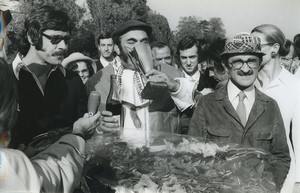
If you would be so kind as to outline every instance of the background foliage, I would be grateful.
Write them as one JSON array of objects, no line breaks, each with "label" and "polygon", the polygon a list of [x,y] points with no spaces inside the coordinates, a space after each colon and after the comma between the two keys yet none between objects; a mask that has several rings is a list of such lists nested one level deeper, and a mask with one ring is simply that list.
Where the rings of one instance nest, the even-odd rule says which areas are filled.
[{"label": "background foliage", "polygon": [[[169,44],[174,48],[177,42],[184,36],[190,34],[198,38],[209,42],[218,38],[225,38],[225,32],[222,20],[219,18],[211,18],[208,20],[204,20],[199,17],[191,16],[181,18],[176,31],[171,31],[167,19],[162,15],[151,10],[147,5],[147,0],[86,0],[86,7],[81,7],[76,4],[75,0],[19,0],[19,4],[16,10],[12,11],[13,19],[8,32],[9,37],[12,43],[9,48],[9,55],[13,58],[15,54],[20,48],[22,44],[21,38],[24,25],[24,21],[27,15],[34,9],[42,5],[53,5],[66,9],[75,24],[74,37],[85,40],[86,38],[90,45],[94,40],[92,36],[97,37],[99,32],[113,32],[119,24],[131,19],[136,19],[150,24],[153,28],[153,34],[156,40],[163,41]],[[90,20],[83,19],[88,12],[91,16]],[[97,57],[94,53],[90,56]]]}]

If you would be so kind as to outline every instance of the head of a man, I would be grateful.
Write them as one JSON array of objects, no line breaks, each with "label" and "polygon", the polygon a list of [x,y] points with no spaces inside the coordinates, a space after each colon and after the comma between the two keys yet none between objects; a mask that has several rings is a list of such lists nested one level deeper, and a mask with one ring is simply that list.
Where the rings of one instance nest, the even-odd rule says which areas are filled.
[{"label": "head of a man", "polygon": [[149,46],[149,39],[151,35],[152,29],[152,27],[147,24],[140,21],[135,20],[132,20],[125,22],[120,25],[116,29],[112,34],[113,40],[117,45],[120,51],[120,55],[121,59],[125,61],[128,66],[125,67],[127,68],[134,69],[134,68],[130,61],[127,54],[132,51],[134,47],[140,44],[148,44]]},{"label": "head of a man", "polygon": [[152,54],[154,61],[154,66],[167,65],[172,65],[172,55],[173,55],[172,51],[169,46],[166,43],[158,41],[153,43],[152,42],[151,48],[152,46]]},{"label": "head of a man", "polygon": [[182,68],[185,72],[187,74],[191,76],[195,74],[199,69],[198,68],[198,64],[201,59],[202,54],[202,50],[198,40],[194,37],[189,35],[187,36],[186,36],[180,40],[177,46],[177,50],[176,55],[178,59],[179,57],[179,63]]},{"label": "head of a man", "polygon": [[283,56],[280,57],[281,63],[283,67],[290,71],[291,70],[294,59],[295,58],[297,57],[297,53],[296,48],[293,42],[292,41],[287,39],[285,45],[286,49],[290,50],[289,51],[287,55]]},{"label": "head of a man", "polygon": [[98,49],[100,53],[100,55],[106,59],[106,60],[111,61],[112,61],[114,57],[113,53],[114,49],[114,44],[113,40],[111,36],[111,33],[105,32],[101,32],[103,33],[100,33],[97,39]]},{"label": "head of a man", "polygon": [[230,39],[226,42],[224,51],[221,55],[222,61],[229,73],[230,78],[233,83],[241,90],[243,90],[253,85],[253,84],[257,77],[258,73],[262,60],[263,55],[264,55],[261,51],[261,40],[257,37],[245,33],[241,33]]},{"label": "head of a man", "polygon": [[[60,9],[55,8],[50,6],[44,6],[31,12],[25,21],[25,30],[26,42],[28,46],[27,52],[35,52],[36,60],[42,63],[50,64],[55,65],[60,64],[64,58],[65,54],[67,50],[71,32],[73,25],[67,13]],[[28,53],[22,53],[25,55]]]}]

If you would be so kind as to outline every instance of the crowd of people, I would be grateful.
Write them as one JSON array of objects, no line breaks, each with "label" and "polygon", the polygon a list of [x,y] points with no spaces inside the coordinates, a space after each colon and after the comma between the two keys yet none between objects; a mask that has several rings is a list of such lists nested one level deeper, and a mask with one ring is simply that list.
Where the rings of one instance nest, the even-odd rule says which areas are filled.
[{"label": "crowd of people", "polygon": [[[142,21],[132,20],[123,23],[116,27],[115,31],[98,34],[94,46],[99,50],[99,58],[95,59],[78,47],[72,47],[72,52],[68,51],[68,46],[77,41],[72,36],[72,21],[66,12],[54,6],[43,6],[32,11],[27,17],[24,24],[24,46],[10,65],[6,60],[6,28],[12,18],[3,15],[6,10],[1,10],[0,93],[0,192],[73,192],[80,182],[85,161],[85,141],[94,136],[97,127],[97,134],[115,132],[121,130],[127,138],[140,132],[156,131],[201,137],[206,141],[229,143],[235,143],[247,147],[259,148],[269,153],[274,181],[279,193],[295,193],[300,192],[300,121],[300,81],[299,77],[300,35],[296,35],[293,41],[286,39],[284,34],[276,25],[266,24],[254,27],[250,33],[240,33],[229,39],[217,39],[213,42],[205,44],[189,34],[179,40],[175,52],[168,43],[152,40],[152,27]],[[114,117],[112,112],[106,110],[111,83],[111,74],[116,76],[117,93],[122,103],[122,122]],[[58,133],[59,138],[42,151],[38,152],[32,146],[32,140],[54,131]],[[101,100],[94,115],[88,113],[88,97],[93,90],[99,92]],[[133,56],[138,50],[151,59],[149,66],[138,68]],[[148,83],[157,86],[152,88],[152,98],[143,98],[142,93]]]}]

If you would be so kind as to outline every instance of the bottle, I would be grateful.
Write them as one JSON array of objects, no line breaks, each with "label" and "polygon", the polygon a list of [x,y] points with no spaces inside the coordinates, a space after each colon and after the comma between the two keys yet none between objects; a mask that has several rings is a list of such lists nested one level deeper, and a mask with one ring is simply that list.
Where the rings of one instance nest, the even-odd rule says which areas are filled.
[{"label": "bottle", "polygon": [[117,90],[117,84],[116,75],[111,75],[110,80],[110,90],[107,98],[106,105],[106,110],[112,112],[114,118],[116,118],[119,122],[120,129],[118,133],[115,134],[122,138],[124,124],[123,111],[123,107],[121,101],[120,96]]},{"label": "bottle", "polygon": [[95,91],[91,91],[89,95],[88,104],[88,112],[89,116],[92,116],[96,114],[101,101],[101,97],[99,92]]}]

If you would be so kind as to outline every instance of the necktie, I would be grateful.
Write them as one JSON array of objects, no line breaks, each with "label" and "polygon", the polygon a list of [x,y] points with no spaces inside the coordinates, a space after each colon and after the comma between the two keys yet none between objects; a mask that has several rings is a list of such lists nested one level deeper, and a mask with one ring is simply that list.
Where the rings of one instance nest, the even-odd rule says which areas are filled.
[{"label": "necktie", "polygon": [[244,100],[246,96],[244,92],[242,91],[238,94],[239,96],[239,102],[236,110],[242,124],[244,127],[246,124],[247,119],[246,114],[246,108],[244,102]]}]

